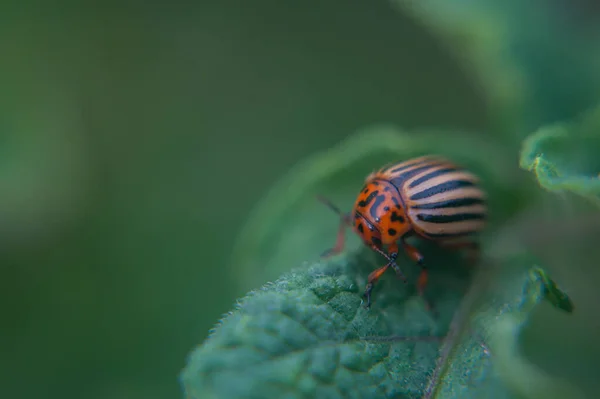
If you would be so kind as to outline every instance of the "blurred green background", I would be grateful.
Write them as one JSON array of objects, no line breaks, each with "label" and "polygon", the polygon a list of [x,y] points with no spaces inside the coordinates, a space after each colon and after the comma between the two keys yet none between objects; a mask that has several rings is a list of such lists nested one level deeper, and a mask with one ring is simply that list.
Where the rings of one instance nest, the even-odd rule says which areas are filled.
[{"label": "blurred green background", "polygon": [[[394,123],[403,127],[438,126],[487,134],[492,129],[487,101],[478,82],[458,64],[447,49],[424,26],[383,1],[320,1],[288,2],[261,0],[253,2],[229,1],[75,4],[66,3],[5,3],[0,8],[0,398],[180,398],[178,375],[190,350],[202,341],[211,327],[241,294],[227,265],[233,242],[249,211],[274,182],[300,160],[316,151],[326,149],[356,130],[375,123]],[[572,291],[581,277],[568,281]]]}]

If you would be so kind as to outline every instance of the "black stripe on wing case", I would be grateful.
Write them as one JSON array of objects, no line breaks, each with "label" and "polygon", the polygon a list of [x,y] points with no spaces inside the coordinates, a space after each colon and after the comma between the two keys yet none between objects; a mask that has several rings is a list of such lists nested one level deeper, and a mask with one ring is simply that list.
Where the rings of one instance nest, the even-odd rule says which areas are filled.
[{"label": "black stripe on wing case", "polygon": [[404,182],[409,179],[422,172],[432,168],[436,166],[437,165],[426,164],[428,165],[418,167],[414,169],[403,172],[398,175],[394,175],[390,180],[398,187]]},{"label": "black stripe on wing case", "polygon": [[466,232],[448,233],[432,233],[424,232],[425,235],[429,238],[435,239],[452,238],[462,238],[467,237],[474,236],[478,233],[475,231],[464,231]]},{"label": "black stripe on wing case", "polygon": [[481,213],[456,213],[458,214],[449,215],[427,214],[417,214],[417,218],[423,222],[444,224],[449,223],[472,220],[481,220],[485,219],[485,214]]},{"label": "black stripe on wing case", "polygon": [[423,191],[417,193],[411,196],[410,199],[412,201],[424,199],[432,196],[438,194],[446,192],[455,190],[461,188],[472,187],[477,185],[474,182],[465,180],[451,180],[429,188]]},{"label": "black stripe on wing case", "polygon": [[409,186],[409,188],[413,188],[417,186],[426,181],[444,174],[458,170],[454,167],[447,167],[449,168],[445,168],[434,171],[423,176],[413,181]]},{"label": "black stripe on wing case", "polygon": [[416,204],[411,207],[414,209],[436,209],[451,208],[455,208],[473,205],[485,205],[485,200],[478,198],[458,198],[433,203],[423,204]]},{"label": "black stripe on wing case", "polygon": [[389,163],[385,165],[376,173],[384,173],[388,171],[391,168],[397,165],[397,163]]},{"label": "black stripe on wing case", "polygon": [[394,174],[412,167],[426,163],[430,162],[430,160],[428,159],[422,159],[418,161],[413,161],[407,164],[397,167],[396,168],[391,170],[389,173]]}]

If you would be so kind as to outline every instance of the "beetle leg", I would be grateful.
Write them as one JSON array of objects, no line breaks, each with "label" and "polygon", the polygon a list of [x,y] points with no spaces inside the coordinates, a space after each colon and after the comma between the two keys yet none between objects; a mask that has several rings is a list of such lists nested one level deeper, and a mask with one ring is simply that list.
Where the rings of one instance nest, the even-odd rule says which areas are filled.
[{"label": "beetle leg", "polygon": [[340,216],[340,223],[339,227],[335,246],[325,251],[321,255],[321,257],[327,257],[341,253],[343,251],[345,242],[345,229],[347,226],[351,226],[351,221],[350,214],[346,214],[342,212],[339,208],[326,198],[322,196],[317,196],[317,199],[323,203],[331,209]]},{"label": "beetle leg", "polygon": [[343,251],[345,242],[345,233],[346,223],[342,220],[340,223],[337,235],[335,246],[332,248],[328,249],[321,254],[321,257],[325,258],[330,256],[339,254]]},{"label": "beetle leg", "polygon": [[419,294],[424,300],[428,309],[433,311],[433,306],[430,301],[425,298],[424,292],[428,282],[428,271],[424,263],[424,257],[418,250],[418,249],[402,240],[402,245],[408,256],[421,267],[421,271],[417,283],[417,289]]},{"label": "beetle leg", "polygon": [[408,256],[421,267],[421,272],[418,279],[417,288],[419,292],[419,295],[423,295],[426,286],[428,281],[428,273],[427,269],[424,264],[424,258],[422,254],[413,246],[409,244],[402,240],[402,245]]},{"label": "beetle leg", "polygon": [[371,305],[371,292],[373,288],[374,284],[376,284],[379,279],[391,265],[391,262],[388,262],[387,264],[375,270],[369,274],[368,278],[368,282],[364,293],[364,297],[366,297],[367,301],[366,307],[369,308]]},{"label": "beetle leg", "polygon": [[389,259],[391,263],[390,265],[394,270],[395,271],[397,276],[402,279],[405,283],[407,282],[407,278],[406,277],[397,264],[396,261],[398,254],[399,250],[398,245],[394,243],[389,246],[388,250],[390,255],[389,254]]},{"label": "beetle leg", "polygon": [[418,249],[402,240],[402,244],[403,248],[409,257],[411,259],[419,265],[424,267],[424,257],[418,250]]}]

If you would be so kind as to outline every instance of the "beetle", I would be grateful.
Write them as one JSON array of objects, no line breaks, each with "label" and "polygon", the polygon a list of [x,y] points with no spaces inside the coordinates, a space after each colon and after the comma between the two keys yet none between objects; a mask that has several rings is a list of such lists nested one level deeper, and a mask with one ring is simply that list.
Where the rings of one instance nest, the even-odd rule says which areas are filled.
[{"label": "beetle", "polygon": [[396,261],[401,246],[409,258],[422,267],[417,283],[418,294],[422,296],[428,280],[428,274],[423,255],[414,246],[407,243],[406,239],[413,236],[432,241],[445,248],[468,249],[478,258],[480,246],[474,237],[485,228],[487,216],[487,194],[480,185],[480,179],[468,170],[439,155],[424,155],[406,161],[391,163],[368,175],[350,213],[344,213],[326,198],[319,195],[320,200],[341,216],[341,220],[335,246],[321,254],[325,258],[343,251],[345,227],[350,227],[357,233],[365,244],[385,258],[387,263],[370,273],[364,293],[368,309],[371,305],[371,291],[378,280],[390,266],[405,283],[406,279]]}]

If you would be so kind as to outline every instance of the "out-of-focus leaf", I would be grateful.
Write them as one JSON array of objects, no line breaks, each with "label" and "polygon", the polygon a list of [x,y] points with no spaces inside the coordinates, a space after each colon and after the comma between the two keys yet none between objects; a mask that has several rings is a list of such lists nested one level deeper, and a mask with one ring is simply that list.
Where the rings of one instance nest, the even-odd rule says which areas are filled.
[{"label": "out-of-focus leaf", "polygon": [[[334,244],[339,222],[338,216],[316,199],[316,194],[322,194],[344,210],[350,210],[366,176],[372,171],[389,162],[404,160],[420,155],[434,153],[443,155],[470,168],[479,175],[489,195],[490,215],[490,228],[503,222],[515,212],[535,199],[537,188],[528,181],[527,174],[519,169],[512,151],[484,136],[440,131],[417,131],[406,133],[391,127],[378,127],[359,132],[329,150],[306,159],[281,178],[254,210],[238,237],[232,256],[231,269],[243,292],[275,278],[304,261],[317,260],[320,254]],[[361,244],[357,237],[348,230],[347,235],[349,250]]]},{"label": "out-of-focus leaf", "polygon": [[59,85],[55,86],[41,83],[29,76],[30,87],[19,86],[14,88],[2,81],[0,76],[0,85],[5,89],[0,97],[0,205],[0,250],[15,244],[31,246],[35,240],[56,235],[58,231],[73,222],[85,207],[88,171],[85,161],[85,144],[80,136],[81,123],[70,94]]},{"label": "out-of-focus leaf", "polygon": [[548,374],[528,361],[519,351],[518,338],[534,307],[544,300],[553,306],[568,313],[573,311],[574,306],[567,294],[560,290],[544,269],[531,256],[521,254],[502,260],[497,260],[494,269],[481,272],[474,284],[474,304],[471,309],[463,309],[456,315],[470,319],[462,323],[459,319],[456,331],[452,329],[440,352],[446,356],[441,356],[437,371],[439,376],[430,380],[430,386],[427,391],[431,398],[544,398],[583,397],[581,392],[567,382]]},{"label": "out-of-focus leaf", "polygon": [[511,57],[510,46],[509,15],[502,11],[503,5],[494,2],[461,0],[452,3],[436,0],[413,1],[409,0],[392,0],[393,4],[414,17],[438,35],[439,39],[446,44],[466,70],[476,78],[481,85],[496,121],[509,129],[513,129],[522,117],[521,113],[531,94],[523,71]]},{"label": "out-of-focus leaf", "polygon": [[597,101],[600,87],[600,48],[597,44],[600,34],[597,24],[590,22],[587,29],[581,29],[581,21],[575,17],[578,5],[574,2],[557,2],[545,3],[514,0],[501,1],[483,0],[460,0],[451,2],[440,0],[391,0],[399,9],[412,15],[435,32],[463,64],[467,72],[474,75],[484,90],[494,117],[500,128],[520,139],[524,133],[541,125],[572,117]]},{"label": "out-of-focus leaf", "polygon": [[[460,311],[456,312],[471,279],[453,258],[439,254],[431,270],[433,286],[429,292],[439,312],[437,320],[426,310],[411,284],[405,286],[395,278],[384,278],[376,292],[373,306],[369,311],[361,305],[361,295],[370,266],[356,256],[300,268],[240,300],[234,310],[222,320],[206,341],[193,352],[181,377],[187,399],[212,398],[362,398],[514,398],[515,392],[524,398],[580,398],[576,389],[557,379],[551,378],[519,355],[516,342],[520,329],[535,306],[545,299],[565,296],[539,267],[526,258],[514,258],[499,264],[491,282],[482,291],[477,278],[468,298],[479,298]],[[446,336],[443,343],[437,338]]]},{"label": "out-of-focus leaf", "polygon": [[559,123],[544,127],[534,133],[525,140],[521,153],[520,166],[525,169],[533,172],[542,188],[552,191],[569,191],[600,205],[600,107],[597,107],[578,120],[568,123]]}]

